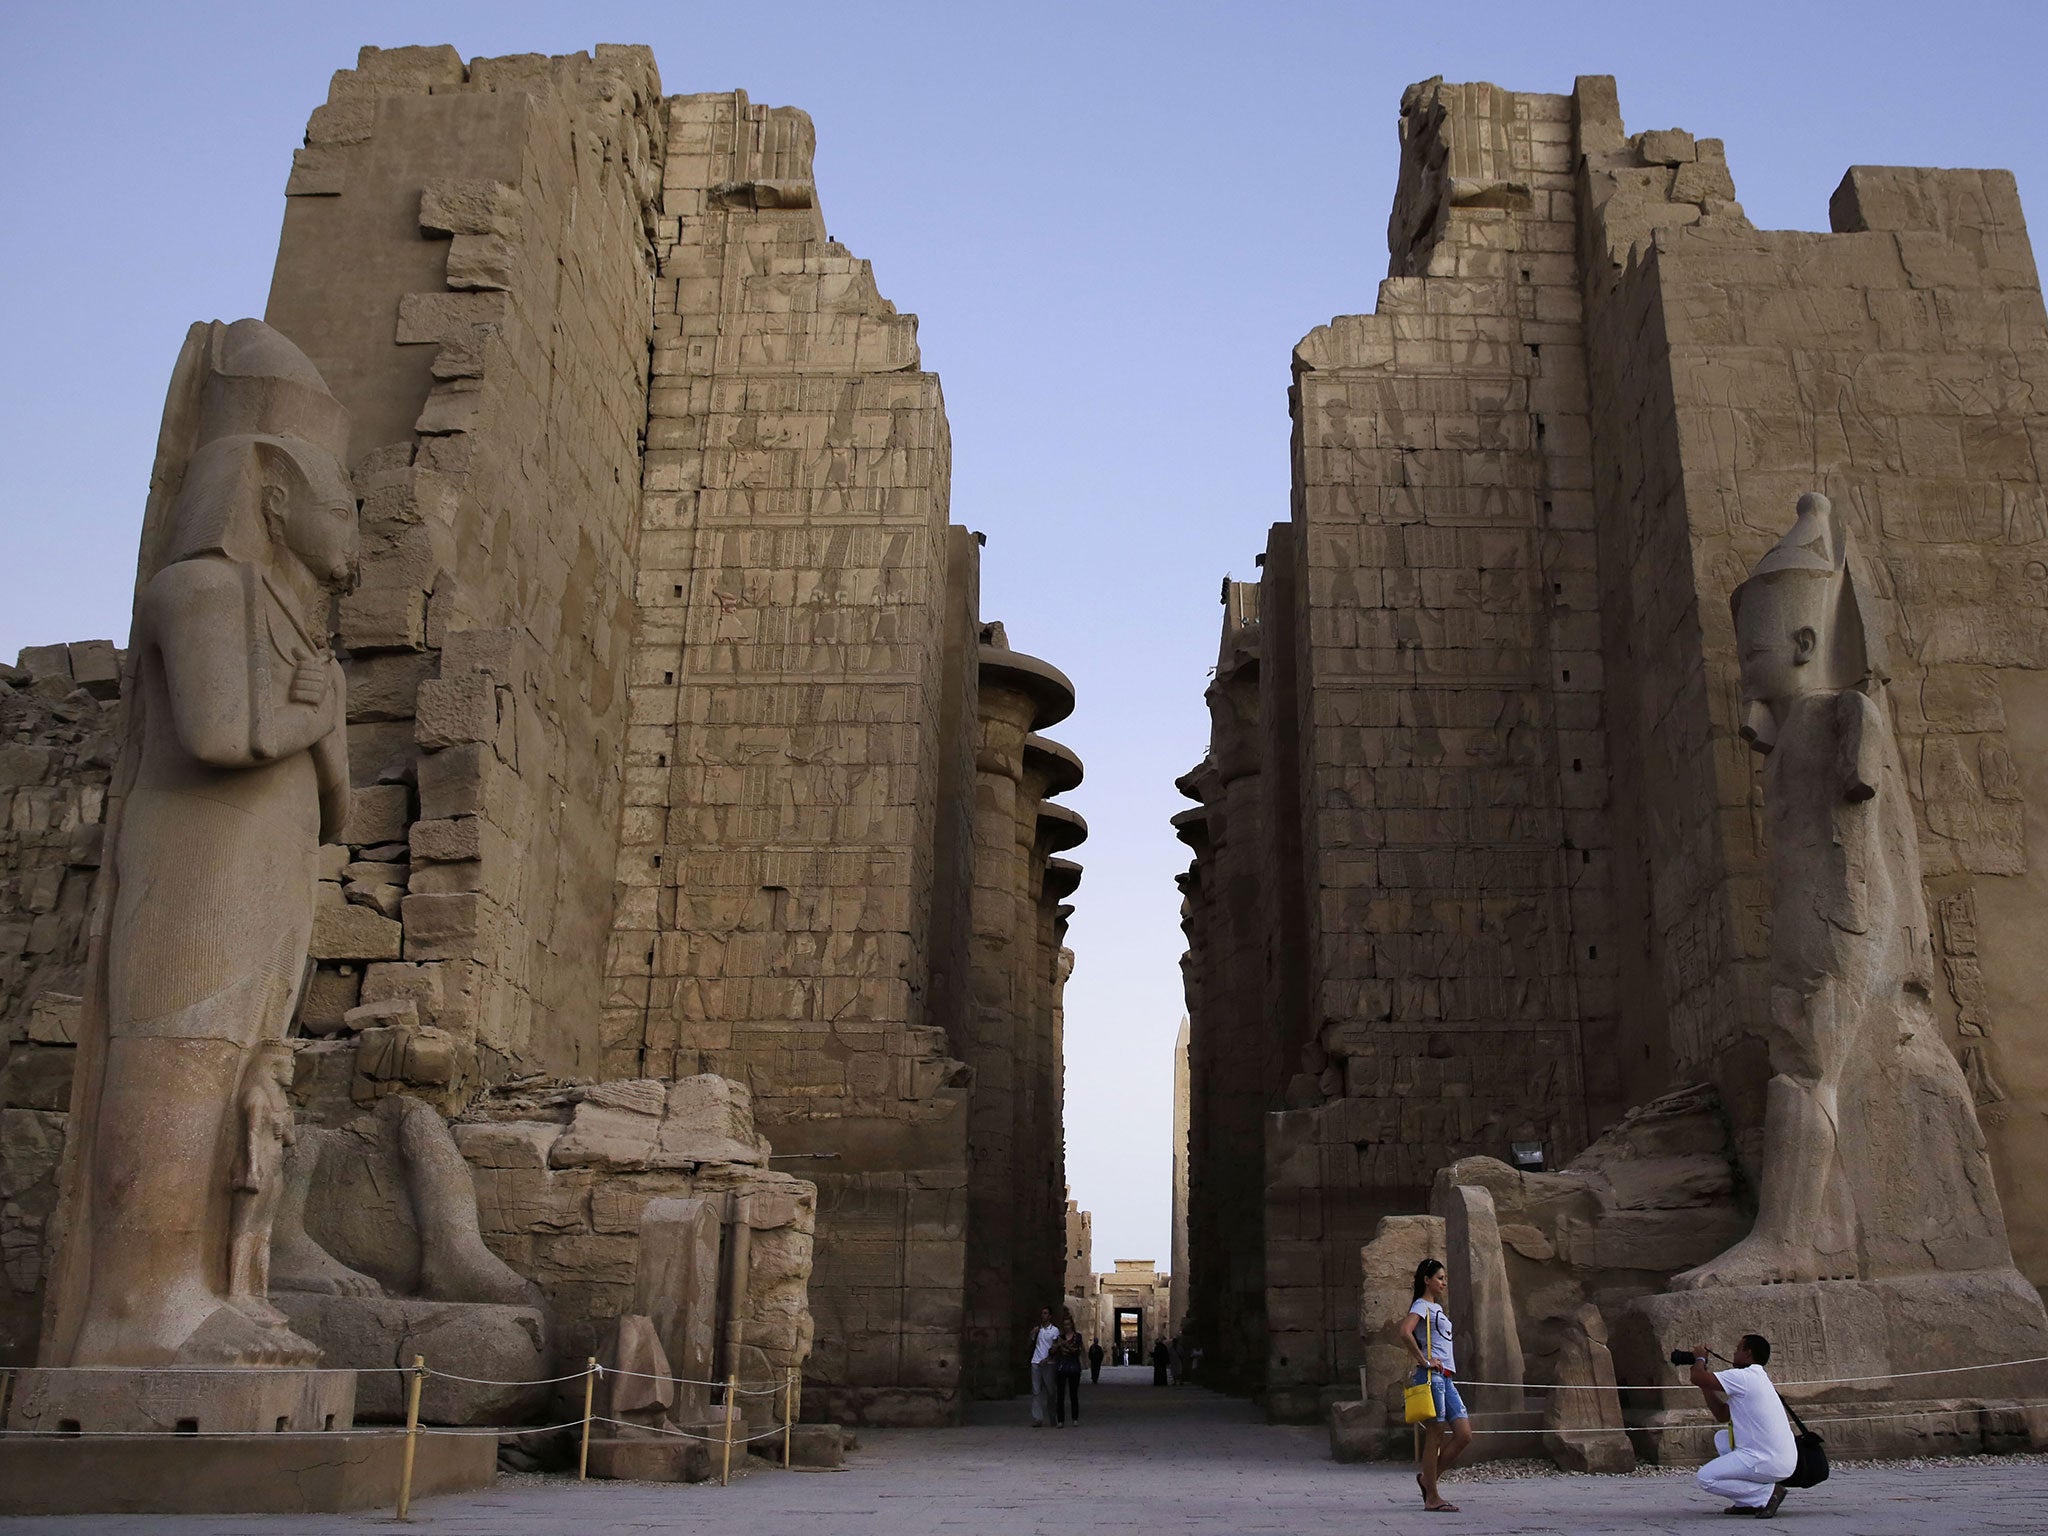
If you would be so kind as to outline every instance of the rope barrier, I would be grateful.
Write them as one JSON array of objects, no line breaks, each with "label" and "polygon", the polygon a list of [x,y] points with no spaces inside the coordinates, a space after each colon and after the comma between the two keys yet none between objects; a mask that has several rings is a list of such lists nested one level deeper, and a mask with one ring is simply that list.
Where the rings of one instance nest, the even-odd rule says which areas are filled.
[{"label": "rope barrier", "polygon": [[[2000,1362],[1843,1378],[1780,1382],[1773,1384],[1779,1389],[1848,1385],[1868,1382],[1913,1379],[1967,1372],[2001,1370],[2048,1363],[2048,1355]],[[1449,1378],[1460,1387],[1511,1388],[1552,1391],[1561,1390],[1668,1392],[1685,1389],[1691,1383],[1682,1380],[1668,1385],[1620,1385],[1610,1388],[1599,1384],[1510,1382],[1475,1380],[1453,1374]]]},{"label": "rope barrier", "polygon": [[[660,1436],[681,1438],[702,1443],[721,1445],[726,1442],[723,1433],[707,1436],[663,1425],[647,1425],[594,1414],[592,1422],[610,1424]],[[747,1436],[734,1435],[732,1442],[736,1445],[747,1444],[783,1434],[784,1425],[779,1422],[766,1429]]]},{"label": "rope barrier", "polygon": [[[671,1381],[681,1385],[721,1388],[728,1386],[727,1379],[702,1380],[670,1375],[632,1371],[600,1364],[594,1368],[599,1377],[613,1376],[654,1381]],[[782,1382],[775,1382],[757,1386],[739,1386],[740,1395],[769,1395],[783,1390]],[[579,1379],[584,1373],[578,1372],[575,1377],[562,1379]]]},{"label": "rope barrier", "polygon": [[500,1386],[518,1386],[549,1385],[581,1380],[589,1373],[587,1369],[560,1376],[530,1381],[520,1380],[503,1380],[487,1378],[476,1378],[426,1367],[425,1376],[472,1384]]},{"label": "rope barrier", "polygon": [[[1474,1436],[1609,1433],[1645,1433],[1694,1432],[1719,1428],[1719,1421],[1655,1425],[1592,1426],[1529,1428],[1474,1428]],[[1939,1416],[1971,1411],[1967,1409],[1928,1409],[1885,1414],[1855,1415],[1825,1415],[1811,1411],[1806,1415],[1815,1426]],[[2038,1402],[1997,1405],[2020,1409],[2048,1407],[2048,1399]]]}]

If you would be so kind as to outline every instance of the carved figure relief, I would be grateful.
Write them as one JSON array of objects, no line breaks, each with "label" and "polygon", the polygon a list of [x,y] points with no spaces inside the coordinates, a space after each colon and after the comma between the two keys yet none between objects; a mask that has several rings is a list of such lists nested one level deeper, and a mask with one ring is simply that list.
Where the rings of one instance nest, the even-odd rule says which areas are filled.
[{"label": "carved figure relief", "polygon": [[127,671],[125,737],[108,804],[107,853],[95,902],[73,1113],[65,1243],[53,1279],[45,1364],[299,1363],[318,1356],[261,1301],[259,1228],[270,1220],[287,1112],[275,1102],[276,1072],[263,1067],[285,1035],[305,967],[320,842],[338,838],[348,803],[343,676],[327,645],[330,598],[354,583],[357,504],[345,468],[347,416],[299,349],[258,320],[194,326],[173,377],[146,520]]},{"label": "carved figure relief", "polygon": [[1763,758],[1763,791],[1772,916],[1770,1056],[1758,1213],[1751,1233],[1726,1253],[1673,1279],[1675,1289],[1987,1268],[2011,1263],[2005,1230],[1968,1084],[1931,1008],[1932,955],[1914,816],[1891,723],[1884,653],[1842,528],[1825,496],[1802,496],[1796,524],[1732,596],[1740,659],[1742,734]]}]

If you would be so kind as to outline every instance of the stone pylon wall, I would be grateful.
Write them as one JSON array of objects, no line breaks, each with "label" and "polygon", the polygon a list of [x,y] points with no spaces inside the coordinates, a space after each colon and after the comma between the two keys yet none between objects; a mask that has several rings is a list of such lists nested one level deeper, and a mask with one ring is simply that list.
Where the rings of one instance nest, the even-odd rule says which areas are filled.
[{"label": "stone pylon wall", "polygon": [[[872,1422],[947,1422],[961,1411],[964,1389],[1007,1391],[1008,1381],[971,1375],[976,1337],[1012,1356],[1024,1321],[1011,1313],[1020,1270],[1057,1295],[1061,1246],[1052,974],[1036,826],[1043,790],[1026,773],[1036,705],[1017,716],[988,685],[978,608],[978,541],[947,524],[950,443],[937,378],[919,370],[914,322],[878,294],[870,268],[827,237],[814,189],[809,118],[732,93],[672,99],[656,246],[654,323],[617,900],[606,967],[603,1042],[607,1072],[664,1075],[711,1071],[748,1084],[763,1129],[821,1188],[808,1403],[816,1413]],[[1052,1179],[1043,1192],[1009,1177],[1019,1148]],[[990,1210],[972,1199],[970,1171],[1007,1201]],[[992,774],[1012,791],[999,806],[984,787]],[[982,1040],[987,1007],[1001,1037]]]},{"label": "stone pylon wall", "polygon": [[[2035,1187],[2048,1068],[2041,979],[2028,938],[2048,906],[2040,859],[2048,829],[2044,501],[2041,414],[2048,330],[2016,192],[2004,173],[1854,168],[1832,200],[1830,234],[1756,231],[1743,216],[1718,142],[1673,129],[1627,134],[1610,79],[1587,77],[1568,98],[1430,81],[1405,97],[1391,270],[1374,315],[1339,317],[1296,349],[1294,524],[1269,546],[1260,595],[1261,717],[1251,778],[1264,784],[1266,869],[1288,870],[1274,809],[1299,785],[1313,1039],[1266,1122],[1267,1403],[1276,1417],[1302,1416],[1356,1364],[1351,1259],[1381,1213],[1424,1210],[1431,1173],[1464,1152],[1507,1160],[1526,1139],[1554,1166],[1627,1110],[1704,1079],[1714,1083],[1741,1157],[1754,1160],[1763,1117],[1769,933],[1758,774],[1736,729],[1737,669],[1728,593],[1788,525],[1800,492],[1825,491],[1852,527],[1890,652],[1891,706],[1918,812],[1943,1018],[1977,1097],[2019,1263],[2037,1284],[2048,1278],[2048,1208]],[[1245,1020],[1230,969],[1221,784],[1242,735],[1218,717],[1209,760],[1187,779],[1205,805],[1177,819],[1199,850],[1190,876],[1188,988],[1198,1063],[1205,1028],[1242,1054],[1273,1025]],[[1242,1140],[1196,1081],[1191,1132],[1194,1308],[1224,1255],[1202,1244],[1202,1157],[1226,1161]],[[1286,904],[1267,895],[1268,1019],[1285,1019]],[[1284,608],[1296,626],[1285,680],[1272,616]]]},{"label": "stone pylon wall", "polygon": [[[952,1422],[962,1412],[968,1252],[992,1254],[1009,1294],[1056,1302],[1062,1277],[1061,996],[1081,819],[1048,801],[1080,781],[1079,760],[1031,731],[1072,709],[1072,688],[1054,667],[1011,653],[978,614],[979,537],[946,522],[950,456],[938,380],[918,367],[914,321],[879,296],[867,265],[827,238],[812,183],[810,120],[730,94],[664,99],[646,49],[464,61],[450,48],[368,49],[335,79],[294,159],[268,319],[312,358],[352,416],[351,468],[362,501],[363,585],[339,606],[354,794],[348,844],[325,850],[311,974],[297,1017],[300,1059],[304,1112],[342,1119],[381,1094],[414,1093],[453,1113],[531,1086],[592,1084],[639,1104],[675,1079],[709,1071],[745,1083],[780,1165],[820,1187],[807,1413],[864,1422]],[[8,1282],[0,1348],[32,1352],[70,1049],[65,1025],[106,766],[72,726],[115,689],[112,646],[36,649],[0,685],[35,704],[0,746],[0,1020],[0,1177]],[[617,1302],[618,1206],[604,1174],[553,1210],[515,1201],[489,1229],[512,1260],[586,1302],[579,1339]],[[970,1226],[969,1101],[1002,1125],[1009,1158],[975,1174],[1006,1197]],[[1006,806],[977,795],[984,734],[1009,709],[989,671],[1022,671],[1029,707],[986,765],[1015,791]],[[988,1322],[1011,1356],[1027,1319],[1004,1311]]]},{"label": "stone pylon wall", "polygon": [[2007,172],[1853,167],[1830,202],[1831,233],[1757,230],[1744,218],[1716,141],[1673,130],[1626,134],[1611,78],[1586,77],[1575,91],[1595,409],[1617,429],[1597,435],[1607,653],[1616,690],[1617,823],[1631,844],[1622,866],[1648,878],[1624,907],[1642,919],[1626,950],[1642,957],[1627,1040],[1674,1081],[1715,1080],[1746,1159],[1756,1155],[1769,1069],[1760,1035],[1769,935],[1758,774],[1736,729],[1737,663],[1728,594],[1785,529],[1798,493],[1820,489],[1846,518],[1880,603],[1902,759],[1914,795],[1940,981],[1935,1000],[1976,1094],[2019,1266],[2036,1285],[2048,1284],[2048,1204],[2033,1173],[2048,1155],[2048,984],[2032,954],[2048,899],[2048,621],[2048,498],[2043,491],[2048,323],[2015,184]]},{"label": "stone pylon wall", "polygon": [[1268,1084],[1267,1059],[1276,1021],[1267,1010],[1275,924],[1265,849],[1271,824],[1265,761],[1261,677],[1264,647],[1261,588],[1255,583],[1225,582],[1223,629],[1214,681],[1207,691],[1212,740],[1205,761],[1177,784],[1200,807],[1175,817],[1176,830],[1197,854],[1184,888],[1191,966],[1187,1068],[1190,1122],[1203,1130],[1189,1141],[1186,1167],[1188,1263],[1184,1298],[1212,1380],[1242,1390],[1256,1390],[1265,1377],[1267,1215],[1262,1145],[1265,1114],[1278,1106]]},{"label": "stone pylon wall", "polygon": [[1390,230],[1392,266],[1375,315],[1344,317],[1306,337],[1295,355],[1294,651],[1312,1016],[1318,1032],[1302,1065],[1321,1103],[1277,1115],[1267,1145],[1268,1248],[1268,1409],[1288,1418],[1313,1409],[1315,1387],[1353,1368],[1353,1253],[1382,1214],[1422,1208],[1433,1169],[1458,1156],[1534,1142],[1556,1161],[1584,1145],[1590,1105],[1621,1107],[1611,1065],[1616,1000],[1602,675],[1568,99],[1429,82],[1403,100],[1401,180]]},{"label": "stone pylon wall", "polygon": [[597,1002],[615,842],[649,329],[649,221],[660,168],[660,83],[646,49],[472,61],[444,48],[364,49],[356,69],[339,71],[294,161],[267,319],[306,351],[352,417],[351,465],[363,503],[363,584],[342,605],[338,641],[348,657],[350,765],[356,788],[347,849],[329,863],[301,1023],[311,1033],[338,1031],[350,1007],[380,1005],[384,1024],[439,1033],[438,1067],[412,1086],[455,1100],[478,1083],[528,1071],[594,1075],[604,1071]]}]

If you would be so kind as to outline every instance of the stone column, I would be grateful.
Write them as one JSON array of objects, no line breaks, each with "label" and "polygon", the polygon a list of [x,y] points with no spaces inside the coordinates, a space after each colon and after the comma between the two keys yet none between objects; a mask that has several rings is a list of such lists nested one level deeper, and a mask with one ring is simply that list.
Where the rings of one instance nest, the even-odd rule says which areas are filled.
[{"label": "stone column", "polygon": [[1030,982],[1025,960],[1035,955],[1035,895],[1028,843],[1020,848],[1019,831],[1028,804],[1035,839],[1036,797],[1023,786],[1026,737],[1037,727],[1061,720],[1072,709],[1072,685],[1050,665],[1020,653],[985,644],[980,653],[969,990],[970,1008],[962,1054],[976,1072],[969,1122],[967,1380],[975,1397],[1009,1396],[1022,1386],[1025,1334],[1039,1307],[1056,1301],[1057,1289],[1035,1305],[1015,1292],[1021,1168],[1034,1162],[1034,1149],[1018,1147],[1018,1099],[1028,1088]]},{"label": "stone column", "polygon": [[[1039,801],[1033,825],[1031,945],[1025,957],[1031,976],[1029,1023],[1031,1089],[1026,1107],[1027,1131],[1019,1146],[1028,1150],[1031,1161],[1021,1169],[1026,1200],[1018,1252],[1019,1275],[1036,1291],[1058,1283],[1052,1254],[1063,1175],[1061,1060],[1057,1015],[1060,982],[1061,884],[1050,868],[1052,856],[1078,845],[1086,836],[1086,823],[1072,810]],[[1050,761],[1058,765],[1059,777],[1045,778],[1050,744],[1036,738],[1026,753],[1026,784],[1054,793],[1079,781],[1078,762],[1062,749]]]}]

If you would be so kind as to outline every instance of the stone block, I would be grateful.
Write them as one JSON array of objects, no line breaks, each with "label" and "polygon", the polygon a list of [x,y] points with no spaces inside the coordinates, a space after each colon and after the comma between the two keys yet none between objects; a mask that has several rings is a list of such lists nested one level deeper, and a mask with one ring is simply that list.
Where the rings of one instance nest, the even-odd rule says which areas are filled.
[{"label": "stone block", "polygon": [[[537,1383],[554,1374],[545,1345],[545,1321],[538,1309],[495,1304],[277,1293],[272,1299],[298,1333],[321,1347],[323,1366],[357,1369],[356,1416],[359,1421],[403,1423],[406,1417],[407,1378],[387,1370],[392,1365],[409,1365],[415,1355],[425,1356],[430,1373],[422,1389],[420,1414],[423,1423],[456,1426],[517,1424],[536,1417],[549,1399],[545,1385],[498,1385],[494,1383]],[[484,1379],[466,1382],[449,1379],[456,1375]]]},{"label": "stone block", "polygon": [[[384,1432],[336,1431],[310,1434],[268,1433],[255,1437],[167,1434],[128,1439],[77,1437],[0,1440],[0,1516],[284,1513],[298,1515],[393,1506],[399,1486],[404,1437]],[[497,1475],[496,1440],[490,1436],[421,1436],[415,1448],[412,1489],[415,1499],[487,1488]]]},{"label": "stone block", "polygon": [[588,1466],[591,1477],[642,1482],[706,1482],[718,1474],[718,1460],[712,1448],[698,1440],[660,1434],[646,1429],[634,1437],[591,1438]]},{"label": "stone block", "polygon": [[447,1000],[442,966],[434,964],[387,962],[366,966],[361,979],[360,1000],[365,1005],[402,1000],[412,1004],[418,1023],[440,1024]]},{"label": "stone block", "polygon": [[1677,129],[1644,131],[1638,138],[1638,149],[1644,164],[1652,166],[1676,166],[1693,162],[1698,154],[1692,133]]},{"label": "stone block", "polygon": [[71,673],[74,683],[98,699],[111,700],[119,696],[121,686],[122,654],[109,640],[91,640],[71,643],[68,648]]},{"label": "stone block", "polygon": [[[709,1380],[715,1364],[721,1222],[712,1202],[703,1199],[667,1197],[650,1201],[640,1216],[634,1309],[650,1318],[675,1375],[687,1383]],[[678,1400],[678,1412],[708,1407],[708,1396],[702,1387],[685,1385]]]},{"label": "stone block", "polygon": [[410,792],[405,784],[374,784],[353,790],[349,820],[344,834],[352,845],[362,847],[404,840],[410,817]]},{"label": "stone block", "polygon": [[425,754],[419,759],[420,813],[423,818],[439,819],[486,813],[504,817],[512,808],[504,802],[503,791],[517,784],[516,776],[502,766],[489,745],[472,743],[452,746]]},{"label": "stone block", "polygon": [[485,952],[490,916],[485,899],[476,893],[407,894],[402,905],[405,936],[404,957],[409,961],[475,959]]},{"label": "stone block", "polygon": [[358,1005],[363,974],[353,963],[318,965],[308,979],[299,1003],[298,1022],[305,1033],[317,1036],[331,1035],[342,1030],[345,1014]]},{"label": "stone block", "polygon": [[419,861],[448,863],[478,860],[481,856],[480,819],[472,816],[417,821],[409,833],[412,858]]},{"label": "stone block", "polygon": [[[653,1097],[593,1092],[576,1106],[568,1131],[556,1143],[550,1155],[551,1166],[565,1168],[586,1166],[619,1170],[643,1169],[652,1166],[660,1131],[663,1099],[659,1083],[651,1083]],[[615,1090],[638,1085],[606,1084],[599,1088]]]},{"label": "stone block", "polygon": [[1391,1445],[1407,1442],[1407,1431],[1390,1428],[1385,1406],[1376,1400],[1334,1402],[1326,1412],[1331,1458],[1341,1463],[1388,1459]]},{"label": "stone block", "polygon": [[[815,1469],[838,1469],[845,1465],[848,1437],[841,1425],[824,1423],[799,1423],[792,1427],[789,1439],[790,1465]],[[770,1460],[779,1459],[782,1448],[780,1439],[758,1442]]]},{"label": "stone block", "polygon": [[[373,1025],[362,1030],[358,1038],[357,1071],[360,1076],[373,1082],[402,1082],[419,1086],[438,1087],[453,1084],[462,1075],[463,1053],[455,1037],[444,1030],[405,1023]],[[373,1005],[373,1009],[387,1009],[403,1005],[386,1003]],[[352,1010],[353,1016],[371,1016],[372,1010]]]},{"label": "stone block", "polygon": [[451,1128],[465,1159],[479,1167],[502,1169],[518,1168],[543,1169],[548,1168],[550,1151],[563,1132],[563,1127],[555,1122],[513,1121],[509,1122],[457,1123]]},{"label": "stone block", "polygon": [[51,992],[39,996],[31,1003],[26,1038],[32,1043],[48,1045],[73,1045],[77,1043],[78,1022],[83,1000],[77,996]]},{"label": "stone block", "polygon": [[17,666],[28,674],[31,682],[57,681],[68,688],[72,681],[71,664],[69,648],[62,644],[22,648],[18,653]]},{"label": "stone block", "polygon": [[73,1072],[78,1055],[74,1047],[63,1045],[43,1045],[25,1042],[16,1045],[0,1068],[0,1107],[55,1112],[68,1112]]},{"label": "stone block", "polygon": [[341,637],[352,653],[366,653],[385,650],[420,651],[425,645],[425,593],[416,587],[362,587],[340,599]]},{"label": "stone block", "polygon": [[455,673],[421,683],[417,699],[415,737],[423,749],[430,752],[467,743],[489,743],[495,739],[498,724],[497,689],[490,675],[473,671]]},{"label": "stone block", "polygon": [[315,960],[364,962],[379,960],[395,960],[401,957],[404,935],[400,924],[364,906],[344,903],[336,905],[322,904],[316,907],[309,956]]},{"label": "stone block", "polygon": [[765,1143],[754,1134],[751,1094],[743,1084],[712,1074],[699,1074],[668,1085],[664,1115],[657,1141],[657,1166],[712,1162],[765,1165],[768,1157]]}]

